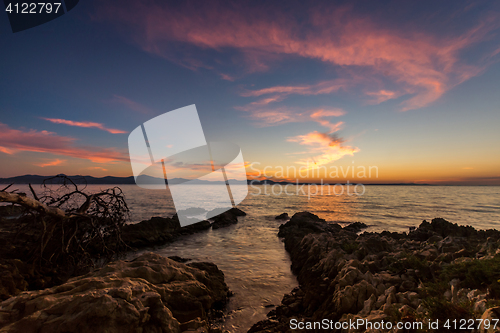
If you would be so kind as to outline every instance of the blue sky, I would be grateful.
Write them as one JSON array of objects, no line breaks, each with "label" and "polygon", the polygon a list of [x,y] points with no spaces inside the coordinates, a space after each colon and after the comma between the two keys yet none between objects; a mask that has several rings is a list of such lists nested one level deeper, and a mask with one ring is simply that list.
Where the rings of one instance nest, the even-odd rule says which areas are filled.
[{"label": "blue sky", "polygon": [[378,166],[380,177],[365,182],[421,182],[459,184],[500,184],[500,120],[498,87],[500,82],[499,4],[495,2],[474,2],[460,1],[435,4],[431,2],[318,2],[313,7],[300,2],[231,2],[83,1],[71,11],[52,22],[24,31],[12,34],[6,15],[0,15],[0,115],[1,177],[29,174],[51,175],[55,173],[127,176],[132,174],[128,160],[127,135],[138,125],[162,113],[195,103],[208,141],[233,141],[241,146],[245,161],[263,166],[301,166],[314,162],[322,166]]}]

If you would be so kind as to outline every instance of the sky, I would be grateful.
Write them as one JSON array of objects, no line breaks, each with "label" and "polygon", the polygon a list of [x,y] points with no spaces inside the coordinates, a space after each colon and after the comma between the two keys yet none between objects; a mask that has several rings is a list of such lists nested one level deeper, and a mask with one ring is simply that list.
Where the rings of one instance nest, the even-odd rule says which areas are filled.
[{"label": "sky", "polygon": [[127,145],[129,133],[141,124],[161,114],[192,104],[196,105],[207,141],[228,141],[240,146],[247,168],[247,177],[259,179],[370,183],[418,183],[464,185],[500,185],[500,1],[413,1],[326,1],[322,2],[278,1],[96,1],[82,1],[70,12],[48,23],[12,34],[6,14],[0,16],[0,178],[27,174],[54,175],[131,176],[132,172]]}]

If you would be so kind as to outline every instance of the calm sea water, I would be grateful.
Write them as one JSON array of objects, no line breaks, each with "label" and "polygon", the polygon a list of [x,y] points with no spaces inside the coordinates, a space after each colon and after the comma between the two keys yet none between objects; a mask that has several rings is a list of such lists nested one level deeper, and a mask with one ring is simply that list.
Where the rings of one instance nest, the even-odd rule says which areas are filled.
[{"label": "calm sea water", "polygon": [[[246,332],[253,323],[263,319],[271,307],[265,307],[279,304],[283,295],[298,285],[290,270],[290,261],[282,243],[276,236],[280,223],[273,218],[286,211],[291,217],[295,212],[309,211],[331,222],[348,223],[359,221],[366,223],[371,231],[389,230],[394,231],[407,231],[409,226],[418,226],[422,220],[441,217],[458,224],[469,225],[482,229],[500,228],[500,187],[408,186],[366,186],[363,195],[355,195],[353,186],[345,187],[343,195],[340,188],[333,189],[326,186],[309,188],[291,185],[285,189],[277,186],[263,185],[249,187],[249,196],[238,206],[249,215],[240,218],[237,225],[184,237],[172,244],[153,249],[157,253],[167,256],[175,255],[199,261],[210,261],[216,263],[225,274],[227,284],[235,294],[228,306],[229,311],[224,327],[231,332]],[[135,223],[153,216],[170,216],[175,213],[173,202],[166,191],[141,189],[134,185],[122,185],[131,213],[131,222]],[[87,190],[92,192],[109,187],[105,185],[88,185]],[[211,196],[210,185],[205,185],[207,198]],[[18,186],[20,190],[29,192],[26,186]],[[358,194],[363,190],[357,187]],[[138,256],[142,251],[131,255]]]}]

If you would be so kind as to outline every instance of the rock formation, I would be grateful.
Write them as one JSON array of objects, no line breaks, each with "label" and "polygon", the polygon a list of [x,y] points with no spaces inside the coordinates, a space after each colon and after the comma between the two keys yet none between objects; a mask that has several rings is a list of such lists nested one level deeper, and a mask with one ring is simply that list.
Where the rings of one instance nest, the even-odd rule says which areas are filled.
[{"label": "rock formation", "polygon": [[212,263],[193,263],[186,265],[149,252],[131,261],[117,261],[86,275],[70,279],[62,285],[42,290],[25,292],[0,303],[0,332],[20,332],[24,333],[37,332],[97,332],[156,332],[209,331],[210,316],[225,304],[228,294],[228,288],[224,281],[224,274]]},{"label": "rock formation", "polygon": [[[337,323],[364,319],[370,322],[427,322],[432,319],[440,319],[440,325],[446,324],[446,319],[464,319],[497,316],[497,310],[487,310],[488,304],[497,304],[500,297],[500,249],[500,232],[496,230],[478,231],[471,227],[459,226],[440,219],[435,219],[430,223],[425,221],[414,231],[408,234],[387,232],[376,233],[366,232],[359,234],[364,225],[357,224],[343,228],[336,224],[331,224],[311,213],[301,212],[294,215],[289,222],[280,226],[278,235],[283,238],[286,250],[290,253],[293,271],[297,276],[299,287],[283,297],[282,304],[268,314],[268,319],[255,324],[249,332],[291,332],[290,320],[294,318],[300,321],[319,321],[327,319]],[[369,331],[362,328],[357,330],[346,329],[345,332],[362,332]],[[440,330],[449,330],[440,326]]]}]

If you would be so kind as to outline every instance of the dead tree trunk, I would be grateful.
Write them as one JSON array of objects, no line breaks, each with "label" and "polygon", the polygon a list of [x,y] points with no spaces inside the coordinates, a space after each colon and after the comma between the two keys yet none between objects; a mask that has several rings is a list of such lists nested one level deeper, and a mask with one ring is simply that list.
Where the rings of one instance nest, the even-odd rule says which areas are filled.
[{"label": "dead tree trunk", "polygon": [[17,246],[10,246],[18,252],[11,254],[26,263],[32,263],[36,270],[53,270],[60,271],[69,276],[87,271],[99,260],[108,260],[127,248],[121,238],[121,229],[128,217],[129,211],[125,201],[123,193],[120,188],[116,187],[92,194],[85,193],[79,186],[66,176],[57,176],[48,180],[58,180],[62,185],[56,190],[44,183],[44,192],[39,195],[30,187],[34,198],[19,193],[7,192],[6,188],[0,192],[0,202],[5,202],[24,207],[27,213],[23,216],[16,220],[17,234],[12,240]]}]

